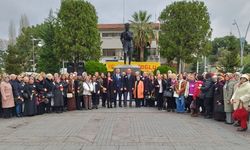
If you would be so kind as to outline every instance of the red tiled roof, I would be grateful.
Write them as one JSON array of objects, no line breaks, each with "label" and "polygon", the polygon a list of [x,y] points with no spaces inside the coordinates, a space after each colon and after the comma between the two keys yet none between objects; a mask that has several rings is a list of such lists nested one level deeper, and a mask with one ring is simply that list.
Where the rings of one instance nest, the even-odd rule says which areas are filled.
[{"label": "red tiled roof", "polygon": [[[124,24],[98,24],[98,29],[102,31],[120,31],[124,30]],[[153,23],[154,29],[158,29],[159,27],[159,23]]]}]

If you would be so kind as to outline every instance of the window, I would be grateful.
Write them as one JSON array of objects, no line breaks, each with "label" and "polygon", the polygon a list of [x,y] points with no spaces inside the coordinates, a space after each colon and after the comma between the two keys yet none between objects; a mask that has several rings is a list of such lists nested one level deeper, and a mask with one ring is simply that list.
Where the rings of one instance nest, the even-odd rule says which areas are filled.
[{"label": "window", "polygon": [[103,49],[103,56],[115,56],[120,57],[121,55],[121,50],[115,49]]},{"label": "window", "polygon": [[105,37],[103,38],[108,37],[120,37],[121,33],[114,32],[112,33],[102,33],[102,37]]}]

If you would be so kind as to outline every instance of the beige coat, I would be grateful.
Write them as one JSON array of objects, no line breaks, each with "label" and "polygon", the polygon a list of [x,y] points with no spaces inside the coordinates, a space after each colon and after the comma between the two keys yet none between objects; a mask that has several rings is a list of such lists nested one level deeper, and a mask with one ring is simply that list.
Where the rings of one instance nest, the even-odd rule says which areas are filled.
[{"label": "beige coat", "polygon": [[[232,97],[232,100],[240,100],[243,101],[243,105],[247,110],[248,106],[248,105],[250,101],[250,83],[248,82],[247,82],[243,83],[243,84],[239,86],[237,83],[235,90],[235,91]],[[237,109],[239,105],[239,101],[238,102],[233,104],[234,111],[235,110]]]},{"label": "beige coat", "polygon": [[235,84],[238,82],[234,80],[229,80],[231,81],[227,81],[229,82],[225,84],[223,88],[223,92],[224,104],[224,108],[225,112],[233,112],[233,106],[230,102],[231,99],[233,95],[234,91]]},{"label": "beige coat", "polygon": [[12,87],[10,83],[5,82],[1,82],[0,86],[2,98],[2,108],[11,108],[15,106],[14,101],[13,93],[12,91]]}]

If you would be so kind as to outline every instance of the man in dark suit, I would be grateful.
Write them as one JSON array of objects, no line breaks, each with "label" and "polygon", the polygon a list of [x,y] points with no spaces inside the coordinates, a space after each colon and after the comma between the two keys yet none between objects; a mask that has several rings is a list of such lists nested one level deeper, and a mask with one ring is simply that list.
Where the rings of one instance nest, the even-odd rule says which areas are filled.
[{"label": "man in dark suit", "polygon": [[132,95],[134,88],[135,81],[135,77],[132,74],[132,73],[131,69],[128,69],[123,81],[124,81],[124,107],[127,107],[127,101],[129,101],[129,105],[131,108],[132,104]]},{"label": "man in dark suit", "polygon": [[115,74],[113,76],[113,81],[114,89],[115,97],[114,102],[115,102],[114,104],[116,108],[116,102],[118,96],[119,102],[119,107],[122,107],[121,101],[123,88],[123,80],[122,76],[120,72],[120,69],[116,69],[115,72]]}]

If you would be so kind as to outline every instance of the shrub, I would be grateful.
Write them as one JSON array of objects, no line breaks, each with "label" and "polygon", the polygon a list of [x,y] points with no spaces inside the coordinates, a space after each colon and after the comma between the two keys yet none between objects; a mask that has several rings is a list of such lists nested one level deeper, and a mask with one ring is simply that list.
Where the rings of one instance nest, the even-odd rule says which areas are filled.
[{"label": "shrub", "polygon": [[92,74],[92,75],[96,72],[103,73],[107,73],[107,70],[106,66],[102,63],[94,61],[89,61],[85,63],[85,69],[88,74]]},{"label": "shrub", "polygon": [[176,69],[173,67],[165,65],[162,65],[160,66],[154,70],[154,74],[158,73],[157,72],[157,70],[159,70],[161,74],[167,73],[170,69],[173,73],[176,73]]},{"label": "shrub", "polygon": [[250,73],[250,64],[246,64],[244,67],[242,74],[243,73]]}]

